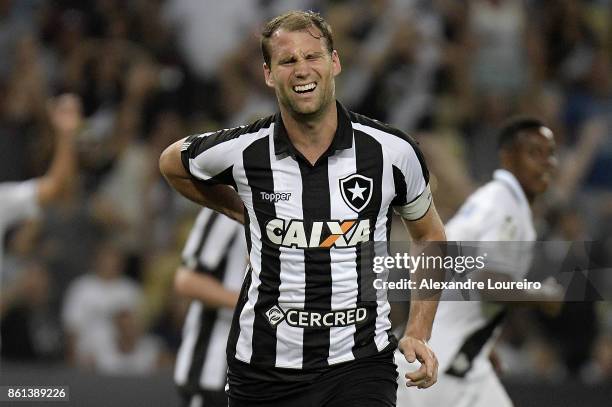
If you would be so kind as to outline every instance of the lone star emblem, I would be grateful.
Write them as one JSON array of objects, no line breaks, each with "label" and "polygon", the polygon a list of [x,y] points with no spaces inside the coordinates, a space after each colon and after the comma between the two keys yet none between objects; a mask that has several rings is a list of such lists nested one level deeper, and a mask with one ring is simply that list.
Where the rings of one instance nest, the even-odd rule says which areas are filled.
[{"label": "lone star emblem", "polygon": [[363,193],[367,188],[363,187],[364,188],[360,187],[358,180],[353,188],[348,188],[348,192],[349,190],[353,195],[351,199],[354,201],[357,198],[361,198],[359,199],[365,200]]},{"label": "lone star emblem", "polygon": [[358,174],[352,174],[340,180],[339,179],[339,184],[342,197],[346,205],[354,211],[359,212],[363,210],[368,204],[372,196],[373,185],[373,181],[371,178]]}]

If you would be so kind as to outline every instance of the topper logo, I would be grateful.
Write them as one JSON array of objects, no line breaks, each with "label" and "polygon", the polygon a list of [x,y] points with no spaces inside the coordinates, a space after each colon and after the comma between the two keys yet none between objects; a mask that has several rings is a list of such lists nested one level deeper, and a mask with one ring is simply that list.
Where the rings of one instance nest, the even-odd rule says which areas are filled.
[{"label": "topper logo", "polygon": [[260,194],[262,200],[275,203],[281,201],[287,201],[291,198],[291,193],[289,192],[265,192],[261,191]]},{"label": "topper logo", "polygon": [[[266,225],[266,234],[269,240],[274,244],[286,247],[303,248],[330,248],[334,247],[338,248],[353,247],[360,243],[369,241],[370,233],[370,224],[369,219],[359,220],[313,222],[308,237],[302,220],[292,220],[287,223],[281,219],[272,219]],[[324,235],[324,227],[327,229]]]}]

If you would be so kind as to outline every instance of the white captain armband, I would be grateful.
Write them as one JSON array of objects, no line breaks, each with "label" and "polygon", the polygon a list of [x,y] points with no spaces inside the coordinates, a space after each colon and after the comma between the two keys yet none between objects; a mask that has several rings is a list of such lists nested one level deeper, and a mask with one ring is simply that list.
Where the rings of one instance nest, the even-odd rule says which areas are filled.
[{"label": "white captain armband", "polygon": [[394,207],[395,212],[403,218],[412,221],[417,220],[423,217],[427,212],[431,204],[432,200],[432,196],[429,184],[428,184],[421,194],[411,202],[403,206],[398,206]]}]

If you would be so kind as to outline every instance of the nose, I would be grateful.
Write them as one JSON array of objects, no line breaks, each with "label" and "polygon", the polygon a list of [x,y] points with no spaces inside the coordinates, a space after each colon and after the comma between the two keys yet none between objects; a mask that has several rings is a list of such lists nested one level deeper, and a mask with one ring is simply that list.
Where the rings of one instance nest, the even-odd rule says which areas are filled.
[{"label": "nose", "polygon": [[308,73],[308,64],[306,60],[302,59],[300,59],[295,63],[294,68],[294,75],[299,78],[307,77]]}]

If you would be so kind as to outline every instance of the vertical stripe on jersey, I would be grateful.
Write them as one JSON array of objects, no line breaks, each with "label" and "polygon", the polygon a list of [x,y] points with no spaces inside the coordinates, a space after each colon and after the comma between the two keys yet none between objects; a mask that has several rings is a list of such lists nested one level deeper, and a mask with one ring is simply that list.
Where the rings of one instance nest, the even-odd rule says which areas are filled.
[{"label": "vertical stripe on jersey", "polygon": [[191,366],[189,370],[188,379],[188,384],[199,383],[201,373],[210,339],[213,328],[217,319],[218,309],[206,309],[201,313],[200,322],[200,328],[194,349]]},{"label": "vertical stripe on jersey", "polygon": [[276,328],[271,326],[264,315],[271,307],[277,304],[279,294],[280,278],[278,271],[280,267],[280,250],[266,241],[265,232],[267,223],[277,217],[274,203],[263,199],[262,192],[271,193],[275,191],[270,159],[271,135],[254,142],[245,149],[243,153],[244,170],[251,190],[252,204],[256,216],[252,221],[258,223],[260,233],[261,251],[261,263],[252,267],[259,268],[259,279],[260,283],[257,287],[259,294],[253,310],[254,314],[253,329],[251,341],[252,351],[250,363],[266,365],[274,365],[276,360]]},{"label": "vertical stripe on jersey", "polygon": [[[225,217],[219,217],[217,222],[211,226],[214,230],[211,235],[220,239],[210,240],[204,248],[203,253],[207,258],[214,262],[214,254],[208,251],[215,249],[221,252],[223,257],[210,274],[223,283],[223,287],[233,291],[239,289],[243,274],[245,261],[244,257],[246,253],[239,225]],[[200,376],[199,383],[192,383],[200,388],[214,390],[220,390],[224,387],[227,367],[225,358],[225,354],[231,320],[232,310],[220,307],[217,311],[217,317],[211,330]],[[224,243],[221,247],[213,243]],[[223,226],[223,230],[218,229]]]},{"label": "vertical stripe on jersey", "polygon": [[[375,341],[375,333],[377,317],[376,313],[377,305],[375,301],[365,301],[375,298],[376,294],[373,285],[373,262],[374,250],[373,243],[357,246],[357,258],[358,286],[357,305],[368,307],[369,320],[357,327],[355,335],[355,343],[353,347],[353,354],[356,358],[377,353],[378,351]],[[383,159],[382,146],[371,137],[360,131],[355,131],[355,149],[357,173],[373,180],[372,195],[369,203],[359,214],[360,219],[369,219],[371,227],[369,242],[374,242],[375,227],[382,202],[382,189]]]},{"label": "vertical stripe on jersey", "polygon": [[198,261],[205,271],[213,271],[217,273],[213,275],[220,280],[222,280],[226,270],[226,266],[228,255],[228,249],[232,247],[235,241],[239,236],[235,222],[223,215],[219,215],[215,212],[211,217],[211,220],[207,226],[206,235],[206,241],[201,249]]},{"label": "vertical stripe on jersey", "polygon": [[[393,219],[393,209],[391,205],[389,205],[387,213],[386,236],[386,251],[385,256],[388,256],[391,250],[391,231]],[[389,318],[385,317],[389,325],[386,336],[387,340],[390,344],[391,340],[397,344],[397,339],[393,334],[391,323]],[[383,277],[386,280],[388,280],[389,273],[388,268]],[[402,224],[401,228],[407,233],[406,229]],[[388,291],[385,290],[385,293],[388,301]],[[389,303],[389,311],[388,316],[390,313],[391,307]],[[408,238],[408,235],[405,236]],[[377,329],[378,332],[378,326]]]},{"label": "vertical stripe on jersey", "polygon": [[[389,162],[389,156],[385,153],[383,157],[384,162],[381,182],[382,194],[384,202],[380,207],[374,232],[374,239],[375,256],[382,258],[389,255],[389,244],[391,217],[392,213],[390,204],[395,194],[395,184],[393,178],[393,169]],[[391,324],[389,319],[390,307],[387,290],[376,290],[377,306],[377,315],[375,331],[375,342],[379,351],[381,351],[389,345],[389,338],[391,334]],[[387,281],[388,275],[388,269],[380,277]]]},{"label": "vertical stripe on jersey", "polygon": [[407,199],[407,189],[406,185],[405,178],[402,172],[397,166],[393,165],[393,179],[395,187],[395,196],[392,203],[393,206],[397,206],[404,205],[408,204]]},{"label": "vertical stripe on jersey", "polygon": [[214,211],[202,211],[201,214],[196,221],[197,226],[203,231],[198,241],[198,236],[196,233],[194,241],[191,235],[183,253],[183,261],[188,267],[199,268],[200,264],[199,259],[201,253],[210,235],[212,227],[216,221],[219,214]]},{"label": "vertical stripe on jersey", "polygon": [[[218,319],[221,309],[214,308],[209,310],[205,308],[201,315],[200,328],[195,346],[188,378],[188,384],[197,388],[201,381],[201,376],[205,366],[205,362],[212,359],[206,357],[211,343],[213,333],[219,321]],[[212,271],[210,269],[210,275],[220,281],[223,281],[226,273],[227,257],[227,251],[225,251],[225,255]],[[220,217],[218,222],[209,224],[204,235],[209,234],[216,224],[223,224]],[[229,232],[235,235],[230,241],[230,245],[237,236],[231,228]],[[208,244],[203,248],[207,251]]]},{"label": "vertical stripe on jersey", "polygon": [[[330,193],[328,177],[328,159],[321,159],[319,163],[313,167],[299,159],[303,190],[308,191],[308,194],[303,194],[302,203],[306,236],[311,236],[312,222],[330,219],[330,204],[329,199]],[[324,312],[331,309],[332,285],[330,250],[315,248],[304,251],[304,263],[306,277],[305,300],[304,308],[308,310],[315,310],[319,312]],[[303,369],[320,367],[322,361],[327,360],[329,356],[330,332],[329,328],[304,328],[303,345]]]},{"label": "vertical stripe on jersey", "polygon": [[[227,367],[224,355],[229,331],[231,319],[224,318],[218,314],[218,318],[209,336],[209,345],[206,351],[205,358],[205,362],[202,368],[199,383],[199,387],[204,389],[219,390],[223,389],[226,381],[226,373]],[[229,309],[219,309],[219,314],[229,311]]]},{"label": "vertical stripe on jersey", "polygon": [[[246,363],[250,363],[253,350],[252,346],[253,338],[253,330],[255,318],[254,307],[259,297],[259,285],[261,284],[258,273],[261,268],[261,234],[258,222],[249,222],[249,232],[254,238],[252,242],[253,246],[249,253],[249,257],[250,265],[247,270],[242,287],[239,301],[234,316],[234,320],[228,343],[228,357],[232,358],[236,358]],[[249,212],[249,218],[256,219],[254,213]],[[252,199],[250,193],[247,198],[250,202]],[[248,204],[247,208],[252,206]]]},{"label": "vertical stripe on jersey", "polygon": [[186,242],[184,248],[182,252],[182,259],[185,264],[194,263],[196,259],[195,253],[197,252],[199,247],[201,247],[202,237],[205,230],[205,225],[213,211],[201,210],[198,215],[196,219]]},{"label": "vertical stripe on jersey", "polygon": [[[254,194],[249,184],[249,180],[244,167],[244,153],[242,171],[236,171],[237,191],[244,203],[245,209],[245,232],[250,265],[247,270],[242,287],[239,301],[234,316],[227,352],[228,358],[235,358],[246,363],[250,363],[253,351],[253,330],[255,319],[254,307],[259,297],[259,273],[261,269],[261,245],[262,233],[254,209]],[[266,141],[269,136],[267,135],[258,142]]]},{"label": "vertical stripe on jersey", "polygon": [[[216,311],[203,311],[202,305],[192,304],[186,324],[186,329],[189,328],[188,337],[184,338],[179,359],[180,363],[177,362],[176,377],[179,384],[197,385],[204,361],[206,349],[210,339],[210,333],[216,321]],[[201,253],[206,246],[214,226],[219,223],[218,213],[211,211],[202,211],[195,222],[195,232],[190,235],[183,254],[183,261],[187,266],[195,269],[202,270],[202,265],[199,260]]]},{"label": "vertical stripe on jersey", "polygon": [[[278,200],[275,204],[276,213],[279,219],[304,219],[304,214],[301,205],[295,205],[302,202],[302,193],[301,174],[298,162],[288,155],[275,156],[273,142],[271,145],[272,168],[274,177],[275,192],[282,193],[290,193],[289,200]],[[280,281],[278,302],[282,309],[292,308],[303,309],[305,300],[304,294],[306,285],[304,263],[304,249],[280,247]],[[302,368],[303,360],[302,348],[304,337],[304,328],[295,327],[283,322],[277,325],[276,367]]]},{"label": "vertical stripe on jersey", "polygon": [[[358,289],[358,277],[356,267],[356,248],[339,248],[331,247],[330,252],[331,261],[336,267],[332,275],[332,287],[331,308],[334,310],[356,308],[356,293]],[[358,215],[345,204],[341,194],[339,180],[356,172],[355,155],[354,147],[338,152],[329,159],[328,171],[330,195],[330,219],[341,220],[355,219]],[[330,343],[328,363],[333,364],[354,359],[351,351],[354,345],[355,325],[350,325],[345,327],[330,327]]]},{"label": "vertical stripe on jersey", "polygon": [[251,353],[252,329],[252,322],[247,324],[249,321],[243,325],[245,311],[245,307],[248,301],[249,291],[251,287],[253,270],[251,266],[248,266],[242,286],[236,308],[234,312],[226,350],[227,360],[237,358],[246,362],[250,360]]},{"label": "vertical stripe on jersey", "polygon": [[[234,311],[227,309],[222,309],[220,318],[224,318],[218,323],[223,324],[230,322],[227,328],[226,336],[223,342],[224,346],[224,351],[217,353],[216,359],[222,358],[226,351],[233,358],[235,353],[238,336],[240,329],[237,319],[243,310],[246,299],[246,291],[250,285],[250,275],[251,269],[246,262],[244,257],[247,252],[245,247],[247,243],[242,240],[240,233],[236,233],[235,242],[232,246],[228,254],[227,267],[228,271],[224,277],[223,282],[223,286],[234,291],[240,291],[238,302]],[[226,372],[224,368],[224,378]]]},{"label": "vertical stripe on jersey", "polygon": [[183,337],[179,351],[178,351],[174,376],[175,382],[180,386],[186,385],[187,381],[193,353],[200,329],[200,318],[203,306],[200,302],[192,302],[190,306],[185,320],[185,324],[183,330]]}]

